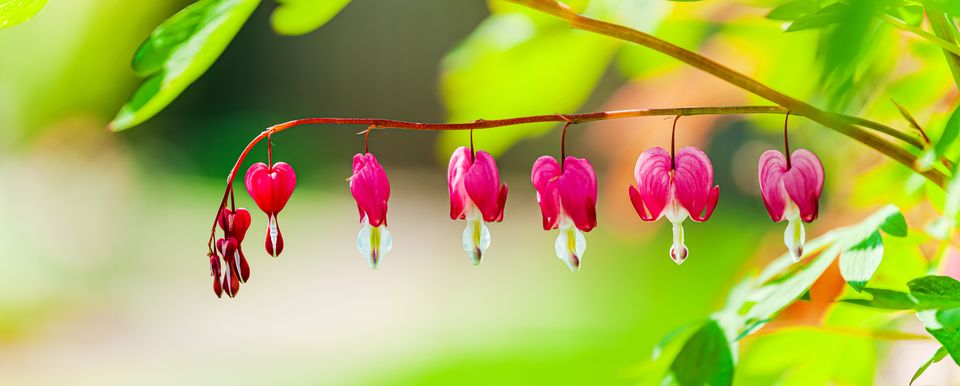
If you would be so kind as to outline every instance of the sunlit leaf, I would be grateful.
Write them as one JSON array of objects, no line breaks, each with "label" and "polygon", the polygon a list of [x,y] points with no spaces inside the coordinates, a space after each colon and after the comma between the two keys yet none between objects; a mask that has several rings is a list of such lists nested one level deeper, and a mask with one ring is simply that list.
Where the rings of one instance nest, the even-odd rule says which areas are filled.
[{"label": "sunlit leaf", "polygon": [[723,331],[715,321],[711,320],[702,327],[688,340],[674,360],[670,368],[674,380],[681,386],[700,386],[705,385],[718,386],[731,385],[733,380],[734,365],[733,356],[727,339]]},{"label": "sunlit leaf", "polygon": [[869,288],[864,288],[862,292],[872,295],[872,299],[842,299],[841,302],[855,304],[875,308],[895,310],[908,310],[917,308],[917,304],[909,294],[902,292],[893,290]]},{"label": "sunlit leaf", "polygon": [[944,346],[947,351],[957,364],[960,365],[960,308],[954,308],[942,310],[930,310],[920,311],[916,314],[928,332]]},{"label": "sunlit leaf", "polygon": [[898,237],[904,237],[908,235],[908,230],[906,220],[902,213],[898,211],[894,214],[888,217],[880,226],[881,230],[890,235]]},{"label": "sunlit leaf", "polygon": [[953,0],[923,0],[923,2],[927,7],[937,11],[945,13],[955,17],[960,17],[960,2]]},{"label": "sunlit leaf", "polygon": [[849,7],[841,3],[835,3],[818,10],[817,12],[804,15],[796,19],[786,30],[786,32],[793,32],[811,29],[823,28],[823,27],[836,24],[843,20],[844,12]]},{"label": "sunlit leaf", "polygon": [[960,282],[948,276],[926,276],[921,278],[915,279],[908,283],[910,293],[919,303],[924,305],[928,308],[934,308],[957,307],[960,302]]},{"label": "sunlit leaf", "polygon": [[795,20],[804,15],[815,13],[818,9],[816,1],[810,0],[794,0],[783,3],[774,8],[767,14],[766,18],[773,20],[781,20],[788,21]]},{"label": "sunlit leaf", "polygon": [[920,367],[911,378],[910,385],[912,385],[932,364],[940,361],[945,358],[948,352],[945,347],[940,347],[931,358]]},{"label": "sunlit leaf", "polygon": [[285,35],[302,35],[313,31],[321,27],[328,22],[349,4],[351,0],[277,0],[280,5],[273,13],[271,17],[272,26],[277,33]]},{"label": "sunlit leaf", "polygon": [[862,291],[879,266],[883,256],[883,242],[882,237],[879,231],[874,231],[870,236],[859,243],[851,247],[840,254],[839,266],[842,277],[846,280],[849,285],[858,291]]},{"label": "sunlit leaf", "polygon": [[943,155],[951,144],[953,144],[960,132],[960,107],[957,107],[951,115],[939,139],[935,144],[936,154]]},{"label": "sunlit leaf", "polygon": [[48,0],[0,0],[0,29],[16,25],[26,21],[35,16],[46,4]]},{"label": "sunlit leaf", "polygon": [[259,0],[200,0],[179,12],[158,26],[136,52],[132,65],[137,74],[147,78],[128,103],[124,105],[111,124],[111,128],[116,131],[127,129],[143,122],[162,110],[211,66],[226,48],[259,3]]}]

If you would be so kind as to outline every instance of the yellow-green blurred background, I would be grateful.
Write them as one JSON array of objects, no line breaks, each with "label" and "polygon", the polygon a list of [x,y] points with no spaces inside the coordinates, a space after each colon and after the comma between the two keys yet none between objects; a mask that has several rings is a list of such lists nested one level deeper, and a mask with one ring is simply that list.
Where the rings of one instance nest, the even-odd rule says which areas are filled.
[{"label": "yellow-green blurred background", "polygon": [[[155,26],[186,5],[187,1],[52,0],[32,21],[0,32],[0,385],[619,385],[643,383],[643,364],[660,338],[679,327],[701,321],[721,304],[732,283],[782,252],[782,224],[771,224],[756,191],[756,159],[763,150],[780,147],[781,117],[690,117],[679,120],[678,144],[701,146],[711,157],[722,193],[714,217],[702,224],[685,224],[690,257],[681,267],[669,260],[670,231],[665,223],[642,224],[626,197],[636,156],[650,146],[668,146],[670,121],[655,117],[573,126],[566,152],[591,159],[600,178],[599,227],[590,234],[581,272],[572,273],[553,254],[554,233],[543,231],[528,168],[539,155],[559,155],[557,127],[513,127],[475,134],[478,148],[496,150],[504,181],[511,187],[504,222],[491,226],[493,244],[480,267],[473,267],[460,245],[463,223],[449,220],[444,156],[465,137],[398,131],[376,131],[370,142],[392,183],[389,219],[395,248],[373,272],[353,247],[360,224],[347,185],[352,154],[362,150],[361,127],[298,127],[274,138],[274,156],[295,166],[299,186],[280,218],[287,247],[280,258],[271,258],[260,248],[265,219],[257,210],[245,249],[253,274],[236,299],[218,299],[212,292],[205,244],[227,173],[243,146],[265,126],[299,117],[375,117],[433,122],[499,118],[513,115],[653,107],[764,103],[725,83],[653,53],[521,14],[505,6],[476,0],[356,0],[321,30],[299,37],[277,36],[268,23],[274,3],[265,1],[214,66],[167,109],[140,127],[112,135],[105,127],[140,82],[128,67],[134,51]],[[596,11],[710,56],[794,96],[818,99],[817,32],[782,33],[782,23],[763,18],[772,2],[755,1],[684,3],[650,0],[631,7]],[[905,128],[887,98],[893,96],[924,121],[943,122],[956,92],[938,48],[882,25],[859,94],[845,109]],[[821,220],[807,229],[808,237],[856,220],[882,203],[899,200],[901,188],[891,178],[922,184],[902,168],[824,128],[796,118],[791,135],[794,145],[818,151],[828,173]],[[902,384],[937,346],[932,340],[899,346],[863,341],[864,363],[842,383],[831,377],[804,378],[804,358],[738,369],[738,383],[751,384],[750,374],[796,373],[794,384]],[[925,376],[933,384],[956,382],[956,370],[944,365]],[[829,338],[818,341],[822,352],[849,352]],[[238,182],[238,205],[256,209]],[[246,163],[264,160],[266,151],[260,146]]]}]

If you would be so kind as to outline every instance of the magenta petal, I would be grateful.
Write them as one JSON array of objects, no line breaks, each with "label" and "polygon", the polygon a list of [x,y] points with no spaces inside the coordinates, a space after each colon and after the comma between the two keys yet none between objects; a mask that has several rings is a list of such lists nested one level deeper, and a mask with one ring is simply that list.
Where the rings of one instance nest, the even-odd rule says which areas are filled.
[{"label": "magenta petal", "polygon": [[450,159],[448,169],[448,191],[450,198],[450,215],[451,219],[464,219],[467,202],[467,194],[463,187],[464,177],[471,165],[471,159],[470,150],[465,147],[459,147],[453,153]]},{"label": "magenta petal", "polygon": [[499,203],[498,205],[499,209],[499,213],[497,217],[494,221],[499,222],[503,220],[504,213],[505,207],[505,203],[508,193],[508,188],[506,184],[501,186],[499,193]]},{"label": "magenta petal", "polygon": [[810,222],[816,219],[818,215],[818,204],[824,182],[824,170],[821,162],[815,154],[805,149],[798,149],[791,154],[791,167],[783,176],[783,184],[788,194],[798,207],[801,219],[806,222]]},{"label": "magenta petal", "polygon": [[366,217],[370,225],[376,227],[386,223],[387,205],[390,193],[390,187],[386,174],[372,153],[356,154],[353,159],[353,174],[350,179],[350,190],[361,211],[361,221]]},{"label": "magenta petal", "polygon": [[782,190],[781,185],[782,180],[787,170],[786,165],[786,159],[781,152],[774,150],[767,150],[761,156],[759,160],[758,170],[759,184],[761,193],[761,197],[768,212],[772,220],[776,222],[782,221],[787,202]]},{"label": "magenta petal", "polygon": [[473,164],[467,172],[464,179],[464,187],[469,197],[481,212],[482,216],[485,221],[494,221],[500,216],[501,212],[499,204],[500,196],[500,179],[498,169],[494,159],[489,153],[482,151],[477,151]]},{"label": "magenta petal", "polygon": [[239,207],[235,212],[230,210],[229,208],[223,208],[218,219],[218,224],[224,231],[227,236],[236,238],[238,242],[242,242],[247,231],[251,223],[251,216],[248,210]]},{"label": "magenta petal", "polygon": [[543,229],[549,230],[557,227],[559,220],[559,213],[560,203],[557,188],[556,180],[560,175],[560,166],[554,158],[549,156],[542,156],[535,161],[532,168],[531,177],[531,181],[537,192],[537,199],[541,209],[543,220]]},{"label": "magenta petal", "polygon": [[715,206],[719,193],[719,188],[713,185],[713,171],[711,162],[705,153],[696,147],[684,147],[676,154],[675,161],[674,181],[676,198],[689,214],[694,221],[706,221],[710,216]]},{"label": "magenta petal", "polygon": [[638,158],[635,168],[634,175],[637,187],[631,190],[631,199],[637,212],[644,221],[653,221],[659,218],[663,210],[667,205],[670,199],[671,189],[670,184],[671,158],[669,153],[661,147],[653,147],[641,154]]},{"label": "magenta petal", "polygon": [[589,161],[585,159],[568,156],[565,160],[563,173],[557,181],[560,202],[564,213],[570,217],[578,229],[585,232],[592,230],[597,224],[596,212],[597,190],[597,179],[594,171]]}]

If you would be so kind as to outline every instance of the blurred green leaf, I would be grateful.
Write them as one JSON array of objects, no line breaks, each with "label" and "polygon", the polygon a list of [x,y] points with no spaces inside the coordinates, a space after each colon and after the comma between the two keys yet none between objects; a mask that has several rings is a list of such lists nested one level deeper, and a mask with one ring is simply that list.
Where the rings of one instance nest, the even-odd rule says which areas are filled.
[{"label": "blurred green leaf", "polygon": [[840,272],[845,281],[852,287],[859,292],[865,288],[867,283],[872,277],[881,263],[883,255],[883,242],[882,237],[879,231],[874,231],[870,236],[840,254],[839,261]]},{"label": "blurred green leaf", "polygon": [[843,20],[849,6],[841,3],[834,3],[823,8],[813,13],[806,14],[800,17],[796,18],[794,22],[786,29],[786,32],[793,32],[805,30],[822,28],[826,26],[836,24]]},{"label": "blurred green leaf", "polygon": [[940,347],[931,358],[920,367],[911,378],[910,385],[912,385],[926,370],[929,366],[940,361],[947,356],[947,351],[945,347]]},{"label": "blurred green leaf", "polygon": [[271,17],[272,26],[277,33],[284,35],[302,35],[313,31],[321,27],[328,22],[350,3],[350,0],[277,0],[280,5],[273,13]]},{"label": "blurred green leaf", "polygon": [[685,344],[673,362],[670,368],[674,380],[682,386],[700,386],[705,385],[718,386],[731,385],[733,381],[734,365],[733,356],[725,334],[716,321],[711,320],[696,332]]},{"label": "blurred green leaf", "polygon": [[758,385],[802,386],[819,385],[870,385],[874,383],[877,361],[876,342],[869,337],[852,335],[809,327],[787,327],[772,333],[755,339],[741,351],[741,356],[738,362],[735,385],[751,386]]},{"label": "blurred green leaf", "polygon": [[[588,97],[607,67],[619,43],[590,33],[571,29],[562,22],[539,25],[523,13],[504,13],[490,16],[458,47],[442,61],[442,90],[450,121],[459,122],[534,114],[574,112]],[[475,133],[477,147],[496,155],[501,154],[511,146],[522,139],[541,135],[549,131],[553,124],[532,124],[504,130],[488,130]],[[469,133],[442,132],[439,152],[444,155],[467,142]]]},{"label": "blurred green leaf", "polygon": [[259,3],[259,0],[200,0],[182,10],[159,25],[135,53],[132,65],[135,72],[142,77],[148,77],[128,103],[124,105],[110,126],[115,131],[127,129],[143,122],[162,110],[212,65],[229,44]]},{"label": "blurred green leaf", "polygon": [[916,5],[902,5],[904,6],[893,7],[885,10],[886,13],[896,18],[901,20],[907,24],[913,26],[918,26],[922,23],[924,15],[924,10],[922,6]]},{"label": "blurred green leaf", "polygon": [[935,146],[936,154],[943,155],[951,144],[957,139],[958,134],[960,134],[960,106],[958,106],[951,115],[947,123],[946,124],[942,134],[936,144]]},{"label": "blurred green leaf", "polygon": [[842,299],[841,302],[876,308],[894,310],[908,310],[915,309],[917,305],[915,301],[906,293],[898,291],[884,289],[866,288],[862,291],[872,295],[872,299]]},{"label": "blurred green leaf", "polygon": [[46,4],[48,0],[0,0],[0,29],[14,26],[30,19],[36,15]]},{"label": "blurred green leaf", "polygon": [[799,18],[804,15],[811,14],[817,12],[818,8],[816,1],[812,0],[794,0],[783,3],[772,9],[766,16],[768,19],[775,20],[791,21]]},{"label": "blurred green leaf", "polygon": [[960,17],[960,2],[953,0],[922,0],[925,6],[933,10],[945,13],[954,17]]}]

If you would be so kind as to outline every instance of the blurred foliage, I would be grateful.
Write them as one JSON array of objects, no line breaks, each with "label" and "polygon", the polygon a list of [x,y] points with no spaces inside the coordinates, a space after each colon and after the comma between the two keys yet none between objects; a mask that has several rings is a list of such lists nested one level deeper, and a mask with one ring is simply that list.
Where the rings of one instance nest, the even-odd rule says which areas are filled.
[{"label": "blurred foliage", "polygon": [[[274,356],[262,347],[294,345],[283,353],[300,359],[305,369],[326,361],[338,366],[342,348],[363,347],[393,359],[373,362],[365,351],[349,381],[330,380],[324,370],[293,370],[290,383],[358,384],[619,384],[852,385],[882,382],[885,363],[917,368],[915,380],[945,364],[932,365],[949,355],[956,361],[960,328],[958,284],[947,277],[960,213],[960,179],[951,180],[946,192],[899,165],[875,161],[802,120],[792,124],[792,140],[821,154],[829,171],[827,207],[835,220],[815,230],[822,235],[807,245],[811,257],[798,265],[778,257],[758,274],[752,257],[762,250],[764,236],[780,230],[743,213],[763,213],[753,195],[725,188],[723,211],[688,242],[710,259],[687,262],[681,273],[652,248],[664,232],[601,228],[592,240],[591,256],[604,257],[576,278],[554,273],[524,259],[508,260],[495,275],[426,269],[426,261],[447,259],[441,252],[417,261],[432,248],[412,251],[407,263],[433,278],[423,293],[402,293],[415,281],[391,282],[390,291],[375,287],[381,277],[350,276],[359,283],[335,319],[324,308],[316,320],[299,315],[309,302],[330,306],[332,300],[314,294],[340,291],[344,281],[318,291],[325,281],[337,281],[337,274],[316,278],[316,271],[331,270],[328,259],[302,270],[308,289],[287,291],[289,270],[269,279],[291,304],[254,299],[233,309],[256,312],[223,324],[224,308],[205,318],[189,306],[178,318],[213,320],[208,331],[228,331],[217,342],[242,343],[245,353],[260,360]],[[16,342],[39,321],[61,317],[80,298],[131,292],[131,304],[141,305],[144,293],[111,288],[124,280],[153,298],[177,286],[142,273],[197,263],[180,259],[207,220],[198,201],[219,193],[212,183],[178,175],[190,143],[182,135],[204,125],[204,132],[189,138],[210,138],[197,160],[218,170],[229,161],[222,157],[244,141],[235,129],[312,111],[344,115],[330,106],[345,93],[358,88],[364,103],[402,106],[424,102],[401,100],[410,90],[387,92],[406,73],[379,71],[388,80],[357,86],[349,83],[309,84],[300,93],[290,91],[304,74],[350,79],[360,65],[326,51],[340,44],[376,54],[387,48],[371,45],[370,31],[338,30],[338,36],[324,40],[245,40],[236,56],[224,51],[234,36],[270,33],[265,22],[246,22],[267,14],[258,0],[199,0],[161,24],[134,55],[133,71],[147,79],[114,121],[117,129],[143,123],[183,93],[183,106],[170,112],[203,122],[165,134],[137,134],[138,155],[122,156],[144,164],[142,187],[147,198],[132,208],[123,207],[113,190],[82,199],[84,205],[66,206],[57,194],[41,200],[38,192],[92,189],[121,174],[100,164],[88,167],[105,173],[90,184],[90,174],[60,184],[34,182],[44,170],[28,169],[0,191],[23,201],[26,197],[43,202],[0,205],[4,215],[18,221],[4,233],[5,244],[21,244],[29,259],[11,259],[4,280],[24,290],[0,298],[0,339]],[[792,96],[904,129],[921,126],[933,143],[924,150],[929,163],[960,158],[956,79],[960,63],[952,51],[957,41],[955,0],[667,2],[646,0],[570,0],[576,12],[629,26],[702,53]],[[489,1],[489,14],[440,63],[440,98],[451,121],[462,122],[527,114],[572,113],[616,102],[646,108],[649,101],[674,105],[705,102],[694,97],[706,94],[718,103],[766,103],[755,96],[735,92],[713,95],[713,84],[702,84],[678,60],[636,46],[572,29],[566,23],[504,1]],[[38,131],[81,110],[98,116],[124,89],[113,59],[121,58],[123,44],[85,44],[107,36],[144,36],[124,23],[127,11],[161,15],[169,11],[153,4],[125,5],[60,36],[50,33],[28,42],[50,48],[0,60],[0,123]],[[342,175],[304,174],[307,185],[321,185],[319,192],[303,192],[319,204],[289,222],[310,230],[299,238],[323,237],[313,227],[338,235],[339,221],[353,207],[327,192],[341,189]],[[272,14],[273,32],[287,35],[309,34],[346,8],[350,1],[281,1]],[[333,319],[350,321],[348,329],[373,335],[368,347],[356,334],[347,338],[325,336],[313,343],[251,333],[264,315],[297,313],[309,326],[299,332],[324,333]],[[557,126],[548,124],[476,132],[478,147],[501,155],[523,140],[535,151],[548,146],[538,137]],[[253,384],[257,366],[203,362],[202,371],[183,377],[195,382],[242,380]],[[940,349],[927,361],[898,355],[898,342],[925,338],[903,331],[919,318]],[[753,116],[732,127],[749,131],[753,147],[778,141],[782,117]],[[87,272],[56,260],[57,256],[79,254],[86,258],[113,252],[85,247],[75,241],[90,238],[101,248],[115,244],[117,257]],[[0,27],[6,20],[25,21],[46,2],[0,1]],[[104,218],[103,213],[155,213],[164,222],[109,217],[110,223],[77,223],[63,213],[94,212],[86,218]],[[297,58],[305,67],[294,71],[261,52],[267,46],[320,53]],[[647,138],[603,139],[592,151],[620,164],[624,148]],[[349,133],[318,145],[296,135],[285,141],[309,143],[311,163],[353,140]],[[530,252],[535,237],[520,231],[501,240],[516,256],[548,257],[546,253]],[[506,178],[524,180],[529,152],[505,155]],[[255,88],[263,103],[283,112],[248,111],[236,101],[251,94],[234,93],[238,88]],[[398,161],[413,157],[398,137],[387,134],[374,140]],[[425,201],[401,221],[424,220],[435,185],[411,193]],[[751,155],[746,143],[714,142],[712,154]],[[893,203],[855,227],[826,230],[847,218]],[[418,55],[390,55],[390,66],[433,67]],[[466,133],[442,133],[439,154],[466,143]],[[163,301],[150,302],[151,316],[176,327],[178,315],[166,313]],[[737,274],[748,278],[733,287],[725,306],[703,321]],[[432,12],[436,7],[405,5],[385,17],[400,20],[404,12]],[[70,225],[53,231],[35,225],[36,217],[55,218]],[[391,341],[413,329],[395,321],[416,314],[407,322],[424,330],[409,341]],[[405,231],[437,244],[443,228]],[[430,296],[457,297],[427,308],[409,299]],[[168,141],[177,145],[155,149],[157,160],[140,160],[154,141]],[[209,70],[207,92],[182,93]],[[674,330],[657,346],[650,361],[641,360],[659,335]],[[92,238],[81,230],[110,228],[109,238]],[[319,61],[334,63],[328,74],[312,74]],[[238,76],[209,69],[222,54],[222,65]],[[377,304],[361,308],[383,295],[396,310]],[[337,347],[329,357],[310,352],[318,347]],[[217,345],[218,353],[241,352],[238,346]],[[11,18],[7,7],[15,3],[22,12]],[[239,83],[255,70],[267,75]],[[331,214],[329,224],[318,221],[316,213]],[[164,119],[158,126],[175,126],[184,122]],[[640,96],[630,96],[631,87],[641,87]],[[220,107],[223,118],[206,113]],[[58,271],[54,281],[40,273]],[[169,303],[183,303],[180,292]]]},{"label": "blurred foliage", "polygon": [[314,31],[328,22],[350,3],[350,0],[328,0],[324,1],[306,0],[278,0],[280,6],[272,13],[271,22],[275,31],[283,35],[301,35]]},{"label": "blurred foliage", "polygon": [[0,0],[0,29],[14,26],[28,20],[38,13],[46,4],[48,0]]}]

